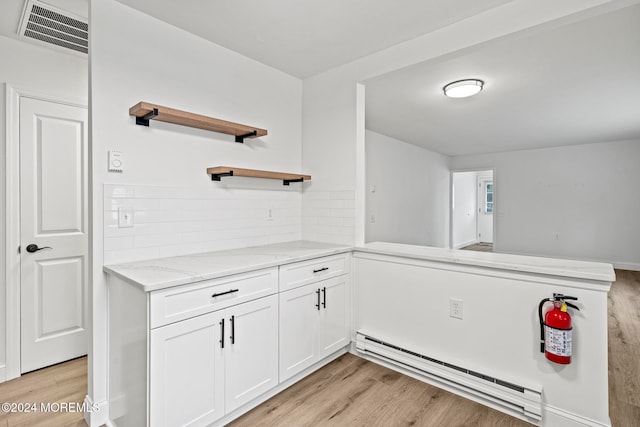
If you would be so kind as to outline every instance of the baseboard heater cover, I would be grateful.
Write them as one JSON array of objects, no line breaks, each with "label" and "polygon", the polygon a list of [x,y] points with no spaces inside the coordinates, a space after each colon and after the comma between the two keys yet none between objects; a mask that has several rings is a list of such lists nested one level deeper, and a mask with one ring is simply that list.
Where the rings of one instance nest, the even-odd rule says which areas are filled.
[{"label": "baseboard heater cover", "polygon": [[356,335],[356,348],[358,352],[380,359],[392,364],[412,371],[418,374],[445,384],[466,394],[470,393],[482,399],[492,402],[494,406],[502,407],[507,413],[519,413],[534,421],[540,421],[542,417],[542,387],[529,385],[525,386],[509,382],[423,355],[373,337],[358,331]]}]

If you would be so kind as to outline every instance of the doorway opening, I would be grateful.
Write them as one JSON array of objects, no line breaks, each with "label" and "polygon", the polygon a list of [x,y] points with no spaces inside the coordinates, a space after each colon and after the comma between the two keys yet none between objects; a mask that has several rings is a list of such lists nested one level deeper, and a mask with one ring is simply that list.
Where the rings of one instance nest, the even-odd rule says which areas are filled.
[{"label": "doorway opening", "polygon": [[495,236],[494,229],[495,219],[494,215],[495,209],[495,176],[493,168],[482,170],[458,171],[451,171],[451,214],[450,245],[452,249],[458,249],[493,252]]}]

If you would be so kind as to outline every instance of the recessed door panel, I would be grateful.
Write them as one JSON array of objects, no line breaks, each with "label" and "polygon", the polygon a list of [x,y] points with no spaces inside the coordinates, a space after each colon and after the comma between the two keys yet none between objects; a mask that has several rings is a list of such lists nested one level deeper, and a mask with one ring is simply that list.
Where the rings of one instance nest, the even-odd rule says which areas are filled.
[{"label": "recessed door panel", "polygon": [[83,217],[84,199],[83,184],[82,180],[84,164],[83,122],[59,117],[35,116],[36,132],[36,152],[38,167],[36,173],[38,173],[36,206],[38,221],[38,234],[80,232],[84,231]]},{"label": "recessed door panel", "polygon": [[84,294],[83,278],[84,274],[84,258],[80,257],[43,261],[37,262],[38,268],[38,291],[36,296],[39,316],[37,327],[38,330],[36,340],[56,338],[60,335],[77,332],[85,327],[84,304],[83,306]]}]

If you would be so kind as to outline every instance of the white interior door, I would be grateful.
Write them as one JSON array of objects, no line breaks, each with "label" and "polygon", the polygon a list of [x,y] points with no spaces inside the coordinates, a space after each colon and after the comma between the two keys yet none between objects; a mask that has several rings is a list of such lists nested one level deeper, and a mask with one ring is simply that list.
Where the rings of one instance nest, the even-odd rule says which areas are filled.
[{"label": "white interior door", "polygon": [[87,180],[87,108],[23,97],[20,100],[20,247],[21,373],[26,372],[87,354],[88,335],[87,290],[88,272],[87,253],[88,249]]}]

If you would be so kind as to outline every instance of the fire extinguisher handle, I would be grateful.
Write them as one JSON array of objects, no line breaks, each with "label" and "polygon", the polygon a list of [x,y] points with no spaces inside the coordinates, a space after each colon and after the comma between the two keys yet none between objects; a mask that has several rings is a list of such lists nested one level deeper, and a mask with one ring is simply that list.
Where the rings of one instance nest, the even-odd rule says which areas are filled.
[{"label": "fire extinguisher handle", "polygon": [[565,301],[566,305],[576,310],[580,311],[579,307],[578,307],[575,305],[571,303],[569,303]]},{"label": "fire extinguisher handle", "polygon": [[569,296],[559,293],[554,293],[553,295],[553,299],[556,300],[560,300],[558,299],[565,300],[578,300],[578,298],[577,297]]}]

